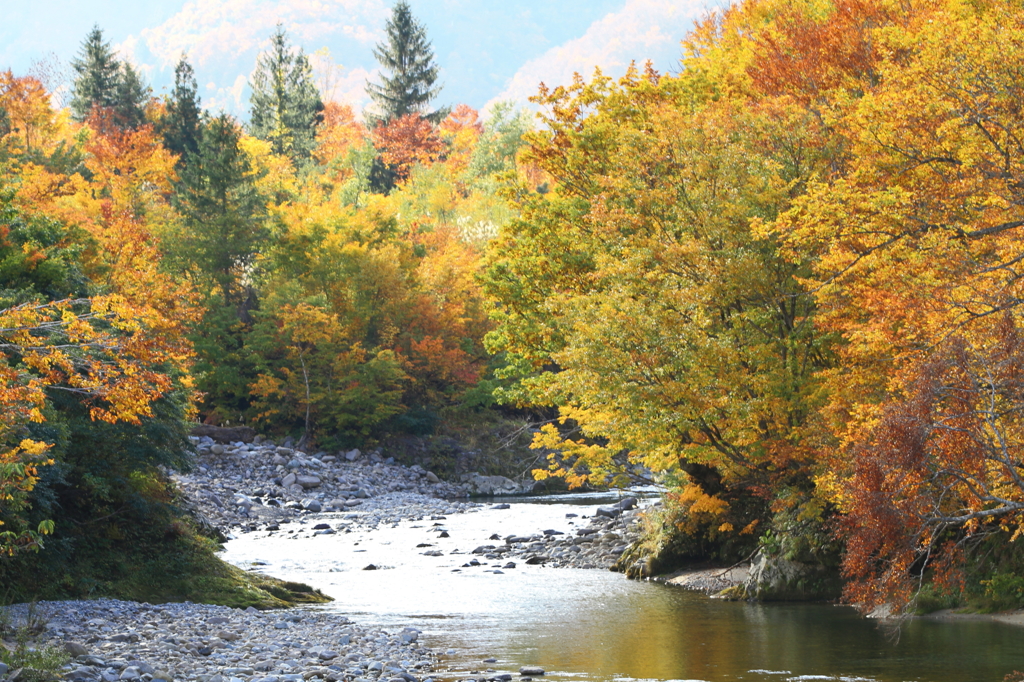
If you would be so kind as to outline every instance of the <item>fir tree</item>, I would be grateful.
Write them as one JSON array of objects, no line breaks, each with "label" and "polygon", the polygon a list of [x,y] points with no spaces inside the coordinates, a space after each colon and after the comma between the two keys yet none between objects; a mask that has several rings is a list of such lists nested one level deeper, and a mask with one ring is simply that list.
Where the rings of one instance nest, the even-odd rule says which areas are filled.
[{"label": "fir tree", "polygon": [[180,155],[179,167],[188,163],[188,157],[198,153],[201,129],[201,110],[197,84],[192,67],[183,53],[175,69],[175,83],[174,88],[167,102],[166,113],[160,126],[165,146],[169,151]]},{"label": "fir tree", "polygon": [[145,106],[151,91],[143,82],[138,72],[129,64],[117,60],[109,43],[104,41],[102,30],[95,25],[83,43],[79,58],[73,60],[72,65],[77,75],[74,82],[70,106],[75,120],[83,121],[98,107],[111,110],[113,122],[122,128],[135,128],[145,123]]},{"label": "fir tree", "polygon": [[300,49],[296,54],[288,44],[285,32],[280,24],[271,39],[270,48],[259,55],[251,83],[250,116],[249,130],[254,136],[271,142],[274,152],[288,156],[297,161],[308,159],[315,145],[315,129],[324,107],[313,81],[312,69],[307,58]]},{"label": "fir tree", "polygon": [[428,105],[441,90],[441,86],[434,87],[439,69],[435,63],[432,47],[426,36],[425,27],[414,18],[407,2],[400,0],[393,8],[392,15],[386,25],[387,40],[377,45],[373,52],[378,61],[388,75],[382,75],[380,84],[367,83],[367,92],[379,108],[381,113],[371,123],[386,123],[410,113],[419,113],[436,124],[447,115],[447,109],[428,113]]}]

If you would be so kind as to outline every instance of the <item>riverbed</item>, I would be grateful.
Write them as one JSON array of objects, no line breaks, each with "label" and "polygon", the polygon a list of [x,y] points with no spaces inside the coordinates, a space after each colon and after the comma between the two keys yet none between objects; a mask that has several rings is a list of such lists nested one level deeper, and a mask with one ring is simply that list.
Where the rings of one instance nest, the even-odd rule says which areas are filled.
[{"label": "riverbed", "polygon": [[547,678],[563,681],[624,682],[654,680],[825,680],[953,682],[997,681],[1013,669],[1024,669],[1024,628],[986,621],[948,622],[913,620],[896,631],[885,623],[864,619],[851,608],[820,604],[750,604],[708,599],[704,595],[653,582],[632,581],[610,571],[555,568],[486,558],[472,550],[510,535],[553,531],[573,533],[604,499],[577,497],[570,501],[512,501],[506,510],[487,506],[471,512],[402,522],[373,529],[345,524],[338,514],[338,533],[314,535],[313,522],[291,525],[288,532],[251,532],[227,543],[224,558],[236,565],[316,586],[337,600],[319,609],[341,613],[362,624],[386,629],[419,628],[423,644],[449,651],[434,677],[450,681],[517,673],[521,665],[544,667]]}]

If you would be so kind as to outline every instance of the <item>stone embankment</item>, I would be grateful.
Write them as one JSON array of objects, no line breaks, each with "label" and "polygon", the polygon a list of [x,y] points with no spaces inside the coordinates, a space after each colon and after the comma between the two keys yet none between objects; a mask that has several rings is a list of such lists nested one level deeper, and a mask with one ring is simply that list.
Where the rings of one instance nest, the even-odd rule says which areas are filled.
[{"label": "stone embankment", "polygon": [[[35,609],[47,622],[41,643],[65,648],[74,657],[63,679],[76,682],[139,682],[181,680],[201,682],[303,682],[307,680],[352,681],[430,682],[439,654],[418,644],[419,631],[410,627],[393,633],[360,627],[341,615],[307,610],[266,611],[187,603],[156,605],[103,599],[94,601],[42,602]],[[7,609],[14,627],[24,622],[28,612],[24,604]],[[15,671],[0,671],[0,679],[7,673],[10,682]]]}]

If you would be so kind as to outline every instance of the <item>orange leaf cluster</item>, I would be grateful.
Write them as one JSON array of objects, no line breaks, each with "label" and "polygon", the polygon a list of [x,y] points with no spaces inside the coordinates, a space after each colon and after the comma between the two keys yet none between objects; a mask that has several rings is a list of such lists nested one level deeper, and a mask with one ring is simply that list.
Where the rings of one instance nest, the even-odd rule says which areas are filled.
[{"label": "orange leaf cluster", "polygon": [[420,115],[413,113],[398,118],[384,125],[379,126],[372,131],[373,144],[378,151],[383,162],[393,168],[400,180],[406,179],[412,167],[419,164],[427,164],[437,160],[445,149],[444,143],[432,124]]}]

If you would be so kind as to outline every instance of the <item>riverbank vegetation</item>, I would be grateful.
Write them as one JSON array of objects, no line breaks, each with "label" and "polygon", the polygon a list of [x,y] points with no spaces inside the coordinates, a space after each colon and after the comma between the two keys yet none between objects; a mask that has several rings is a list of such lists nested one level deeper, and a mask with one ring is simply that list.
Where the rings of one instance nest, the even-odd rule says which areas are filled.
[{"label": "riverbank vegetation", "polygon": [[[682,70],[673,76],[638,67],[616,82],[600,74],[538,93],[539,120],[510,104],[498,104],[485,116],[465,105],[435,108],[437,68],[423,30],[399,2],[378,53],[385,75],[369,90],[377,105],[363,120],[331,98],[306,57],[279,27],[254,71],[248,123],[203,111],[192,67],[183,55],[170,96],[153,98],[132,66],[118,62],[97,28],[82,45],[69,108],[57,108],[45,75],[0,75],[0,366],[2,546],[1,576],[57,557],[56,576],[78,551],[108,556],[136,531],[201,542],[198,532],[177,509],[165,471],[188,466],[188,423],[245,424],[304,448],[336,449],[409,437],[441,438],[515,416],[548,462],[535,475],[600,486],[653,478],[668,486],[664,509],[622,567],[633,574],[683,561],[735,562],[754,553],[841,570],[847,602],[911,608],[957,603],[973,593],[995,608],[1024,604],[1019,541],[1024,504],[1020,305],[1024,31],[1019,7],[1000,1],[749,0],[708,16],[683,41]],[[74,583],[68,593],[110,592]]]}]

